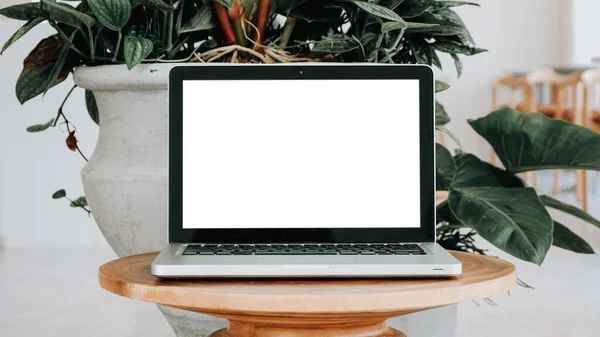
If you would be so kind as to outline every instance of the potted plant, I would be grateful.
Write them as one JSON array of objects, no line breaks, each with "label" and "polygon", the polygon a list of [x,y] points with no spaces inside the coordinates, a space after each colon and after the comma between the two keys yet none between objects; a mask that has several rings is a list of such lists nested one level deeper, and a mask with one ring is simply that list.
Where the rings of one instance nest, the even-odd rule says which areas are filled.
[{"label": "potted plant", "polygon": [[[447,53],[453,58],[459,77],[462,71],[461,55],[470,56],[486,51],[477,48],[467,28],[453,7],[478,4],[466,1],[412,0],[84,0],[73,6],[64,2],[43,0],[4,8],[0,14],[26,23],[2,47],[3,52],[36,25],[46,22],[56,29],[56,34],[41,41],[27,57],[16,85],[17,98],[23,103],[48,91],[73,73],[76,85],[84,88],[89,116],[101,126],[96,149],[81,173],[86,197],[73,200],[71,205],[88,210],[87,204],[107,241],[119,256],[157,250],[166,243],[167,147],[167,79],[170,68],[180,63],[204,65],[216,62],[246,63],[333,62],[419,63],[442,67],[438,54]],[[596,153],[600,135],[581,127],[535,114],[521,114],[508,108],[468,123],[494,147],[505,168],[499,168],[459,150],[455,155],[439,144],[437,150],[437,190],[450,192],[448,199],[438,207],[438,241],[447,248],[482,253],[475,243],[476,233],[500,249],[526,261],[541,264],[551,245],[582,253],[594,253],[589,244],[549,216],[547,207],[559,209],[600,227],[600,221],[578,209],[547,196],[540,196],[516,175],[523,172],[553,169],[600,170],[600,158]],[[197,315],[167,308],[161,308],[180,337],[192,334]],[[28,131],[41,132],[63,122],[69,131],[66,143],[71,150],[78,151],[77,134],[60,106],[58,112],[50,122],[29,127]],[[450,120],[439,102],[436,106],[436,123],[440,128]],[[437,81],[438,92],[449,88],[446,83]],[[65,197],[64,191],[58,191],[53,198]],[[206,333],[215,329],[207,325]]]}]

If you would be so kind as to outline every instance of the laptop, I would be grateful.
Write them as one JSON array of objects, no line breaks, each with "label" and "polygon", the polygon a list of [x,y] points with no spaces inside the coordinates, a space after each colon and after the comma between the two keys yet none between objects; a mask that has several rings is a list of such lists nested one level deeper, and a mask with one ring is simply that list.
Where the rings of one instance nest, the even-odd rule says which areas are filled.
[{"label": "laptop", "polygon": [[375,278],[404,277],[449,277],[461,274],[461,263],[436,243],[435,201],[434,76],[431,67],[414,65],[233,65],[176,67],[170,72],[169,217],[169,243],[151,265],[153,275],[166,278],[286,278],[309,277],[322,278],[352,277]]}]

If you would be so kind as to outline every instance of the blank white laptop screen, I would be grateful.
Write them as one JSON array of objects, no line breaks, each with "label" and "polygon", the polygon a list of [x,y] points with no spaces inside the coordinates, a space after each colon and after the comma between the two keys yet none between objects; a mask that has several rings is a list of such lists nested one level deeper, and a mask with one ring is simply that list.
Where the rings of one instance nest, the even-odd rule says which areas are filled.
[{"label": "blank white laptop screen", "polygon": [[420,228],[419,97],[419,80],[270,80],[246,81],[183,81],[183,229],[275,228]]}]

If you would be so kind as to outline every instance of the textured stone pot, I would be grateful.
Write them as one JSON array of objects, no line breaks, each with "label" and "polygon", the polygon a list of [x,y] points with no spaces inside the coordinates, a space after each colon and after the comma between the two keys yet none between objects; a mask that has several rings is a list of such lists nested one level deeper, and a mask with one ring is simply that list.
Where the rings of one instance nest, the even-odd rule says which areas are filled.
[{"label": "textured stone pot", "polygon": [[[100,114],[100,132],[95,151],[82,171],[84,190],[94,217],[103,235],[119,257],[163,249],[167,241],[168,102],[167,88],[169,71],[174,64],[139,65],[129,72],[125,66],[82,67],[75,71],[75,81],[78,86],[94,91]],[[411,337],[451,337],[455,335],[456,307],[451,306],[391,320],[391,325],[409,333]],[[159,306],[178,337],[202,337],[225,326],[226,322],[220,319],[185,311]]]}]

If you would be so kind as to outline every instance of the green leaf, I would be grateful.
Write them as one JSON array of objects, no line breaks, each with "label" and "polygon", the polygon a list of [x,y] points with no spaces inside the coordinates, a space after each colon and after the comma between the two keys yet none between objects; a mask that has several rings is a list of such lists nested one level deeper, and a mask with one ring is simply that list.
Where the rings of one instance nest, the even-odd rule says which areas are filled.
[{"label": "green leaf", "polygon": [[114,31],[119,31],[123,28],[130,18],[132,9],[130,0],[88,0],[87,3],[92,11],[98,19],[102,25]]},{"label": "green leaf", "polygon": [[32,132],[32,133],[44,131],[45,130],[52,126],[54,122],[54,118],[51,119],[51,120],[44,124],[39,124],[30,126],[25,130],[28,132]]},{"label": "green leaf", "polygon": [[464,45],[472,47],[475,47],[475,43],[463,20],[454,10],[448,8],[444,8],[444,9],[437,11],[436,14],[445,21],[452,23],[452,24],[463,28],[463,31],[457,35],[460,42]]},{"label": "green leaf", "polygon": [[150,7],[155,8],[164,12],[170,12],[174,11],[174,8],[166,3],[165,1],[161,0],[132,0],[131,3],[131,7],[134,8],[141,5],[148,7]]},{"label": "green leaf", "polygon": [[548,207],[558,210],[576,217],[589,223],[599,228],[600,228],[600,220],[593,217],[591,215],[576,207],[558,200],[549,196],[545,195],[541,195],[540,198],[543,203]]},{"label": "green leaf", "polygon": [[212,16],[212,11],[208,5],[202,5],[199,9],[194,16],[182,25],[181,32],[184,33],[211,29],[215,27]]},{"label": "green leaf", "polygon": [[457,72],[458,79],[459,78],[462,76],[463,66],[462,62],[457,54],[451,54],[452,57],[454,61]]},{"label": "green leaf", "polygon": [[449,89],[450,88],[450,84],[439,80],[435,80],[435,92],[437,93],[445,91]]},{"label": "green leaf", "polygon": [[465,153],[455,156],[454,158],[457,168],[455,177],[451,183],[451,188],[491,187],[502,187],[490,170],[487,164],[483,162],[474,155]]},{"label": "green leaf", "polygon": [[592,248],[586,241],[570,230],[570,229],[556,221],[554,221],[553,244],[554,246],[568,250],[576,253],[585,254],[596,254]]},{"label": "green leaf", "polygon": [[84,207],[88,206],[88,203],[86,198],[82,196],[75,200],[71,202],[70,206],[75,208],[76,207]]},{"label": "green leaf", "polygon": [[68,56],[70,52],[70,44],[75,36],[74,32],[71,37],[70,36],[71,41],[67,41],[63,46],[60,53],[51,70],[46,80],[44,90],[44,94],[51,88],[56,85],[55,82],[59,77],[62,72],[63,74],[63,69],[67,60]]},{"label": "green leaf", "polygon": [[441,0],[437,0],[436,3],[446,7],[457,7],[459,6],[468,5],[480,7],[480,4],[476,3],[477,2],[461,1],[451,1]]},{"label": "green leaf", "polygon": [[362,1],[351,1],[360,8],[372,15],[382,18],[397,22],[405,22],[400,16],[390,9],[370,2]]},{"label": "green leaf", "polygon": [[435,49],[442,52],[452,54],[462,54],[470,56],[485,52],[488,50],[472,47],[466,46],[454,41],[437,41],[432,44]]},{"label": "green leaf", "polygon": [[30,20],[15,32],[11,37],[3,46],[1,52],[0,50],[0,55],[6,51],[9,47],[41,22],[45,21],[45,18],[40,17]]},{"label": "green leaf", "polygon": [[[50,77],[54,67],[54,63],[50,63],[37,66],[37,67],[23,70],[17,81],[16,88],[16,94],[19,101],[22,104],[43,93],[47,87],[47,81]],[[51,83],[51,87],[60,83],[67,78],[60,76]]]},{"label": "green leaf", "polygon": [[406,30],[409,32],[426,32],[432,30],[439,29],[440,25],[441,24],[434,23],[430,23],[410,22],[406,22],[407,25]]},{"label": "green leaf", "polygon": [[98,109],[96,100],[94,95],[92,91],[86,89],[85,94],[86,107],[90,117],[98,126],[99,124],[99,111]]},{"label": "green leaf", "polygon": [[581,126],[572,124],[564,121],[551,119],[539,113],[524,114],[512,109],[501,109],[481,118],[468,121],[474,130],[491,144],[507,171],[511,173],[553,169],[571,169],[600,170],[600,134]]},{"label": "green leaf", "polygon": [[505,170],[488,163],[485,163],[489,171],[493,174],[496,179],[503,187],[508,188],[517,188],[526,187],[527,185],[524,180],[520,177],[513,174]]},{"label": "green leaf", "polygon": [[24,21],[28,21],[43,17],[43,13],[40,8],[38,3],[25,3],[7,7],[0,10],[0,14],[8,18],[18,20]]},{"label": "green leaf", "polygon": [[542,263],[552,243],[553,237],[553,221],[546,209],[538,197],[534,189],[529,188],[478,187],[480,188],[470,188],[450,189],[449,203],[453,212],[463,224],[473,229],[482,237],[500,249],[520,259],[538,264]]},{"label": "green leaf", "polygon": [[213,0],[215,1],[222,4],[223,5],[229,9],[231,9],[235,1],[236,0]]},{"label": "green leaf", "polygon": [[443,105],[441,104],[436,100],[435,105],[435,125],[438,126],[442,126],[447,124],[451,121]]},{"label": "green leaf", "polygon": [[398,30],[405,30],[408,26],[407,22],[401,21],[402,22],[396,21],[390,21],[382,23],[381,32],[384,33],[391,31]]},{"label": "green leaf", "polygon": [[143,61],[153,50],[153,45],[152,41],[142,37],[134,36],[126,36],[124,44],[124,53],[126,62],[129,69],[131,69]]},{"label": "green leaf", "polygon": [[451,226],[460,228],[464,226],[456,216],[452,212],[447,201],[446,201],[436,207],[436,223],[438,224],[442,222],[448,222]]},{"label": "green leaf", "polygon": [[66,24],[78,29],[85,33],[84,25],[88,30],[88,31],[92,29],[96,22],[96,20],[91,16],[79,11],[72,7],[64,3],[58,3],[51,0],[41,0],[44,9],[48,14],[51,19],[57,22]]},{"label": "green leaf", "polygon": [[63,189],[56,191],[52,196],[53,199],[58,199],[62,198],[66,196],[66,191]]},{"label": "green leaf", "polygon": [[360,42],[356,39],[349,36],[339,34],[325,37],[318,41],[314,41],[311,50],[312,52],[325,53],[342,53],[351,51],[360,47]]},{"label": "green leaf", "polygon": [[435,0],[406,0],[399,6],[397,12],[400,13],[403,18],[411,18],[416,17],[424,13],[427,9],[431,7]]},{"label": "green leaf", "polygon": [[448,191],[451,183],[456,175],[457,171],[457,167],[454,159],[450,153],[445,147],[441,145],[436,143],[436,191]]},{"label": "green leaf", "polygon": [[433,65],[434,65],[440,69],[441,70],[443,70],[442,64],[437,53],[430,48],[430,53]]}]

